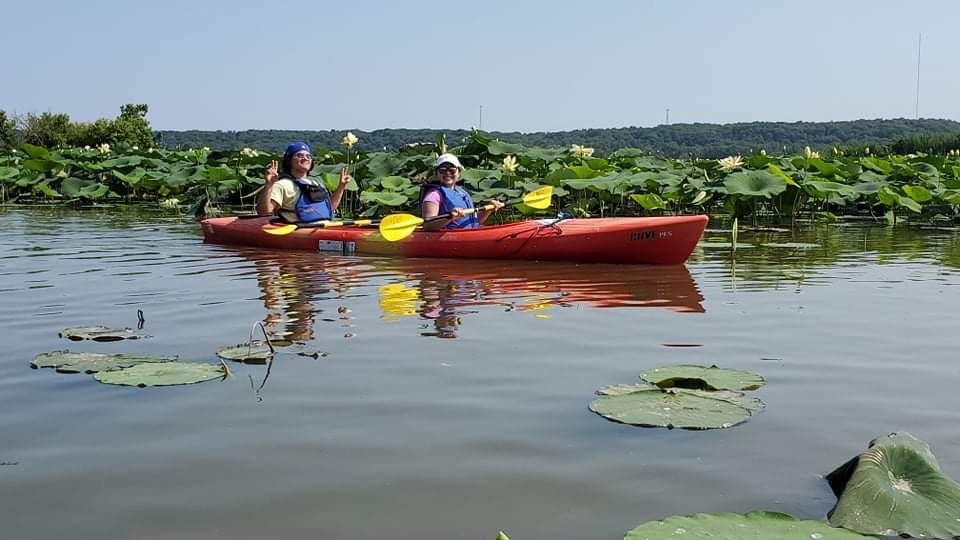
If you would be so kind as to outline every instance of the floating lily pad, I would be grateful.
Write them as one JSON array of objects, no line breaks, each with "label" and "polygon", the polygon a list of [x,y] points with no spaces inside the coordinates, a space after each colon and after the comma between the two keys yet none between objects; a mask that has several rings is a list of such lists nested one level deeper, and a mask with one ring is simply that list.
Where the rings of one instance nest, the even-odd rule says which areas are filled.
[{"label": "floating lily pad", "polygon": [[912,537],[955,538],[960,536],[960,485],[943,474],[937,461],[926,443],[907,433],[895,433],[871,441],[866,451],[829,474],[827,479],[839,500],[829,514],[829,522],[833,525],[872,535],[908,535]]},{"label": "floating lily pad", "polygon": [[710,391],[691,389],[675,388],[671,390],[679,392],[684,392],[711,398],[727,401],[743,407],[747,409],[753,414],[757,413],[765,407],[764,402],[757,398],[752,397],[740,392],[729,390],[722,390]]},{"label": "floating lily pad", "polygon": [[268,343],[256,340],[250,342],[222,348],[215,353],[221,358],[245,363],[258,364],[263,364],[274,355],[273,350]]},{"label": "floating lily pad", "polygon": [[55,368],[56,371],[64,373],[90,373],[130,367],[138,364],[149,363],[164,363],[176,361],[177,357],[173,356],[156,357],[140,355],[116,354],[109,355],[97,353],[83,352],[72,352],[65,350],[38,354],[31,362],[31,366],[35,368]]},{"label": "floating lily pad", "polygon": [[813,249],[821,247],[819,244],[812,243],[796,242],[784,242],[782,243],[768,243],[760,244],[764,247],[780,248],[797,249]]},{"label": "floating lily pad", "polygon": [[96,325],[98,326],[75,327],[67,328],[60,332],[60,337],[76,341],[86,340],[103,341],[118,341],[126,339],[137,339],[144,336],[137,335],[131,328],[112,328]]},{"label": "floating lily pad", "polygon": [[641,374],[641,379],[663,388],[670,388],[674,387],[705,390],[755,390],[764,384],[764,379],[760,375],[746,371],[721,368],[714,366],[707,367],[700,365],[679,364],[681,365],[661,367],[649,370]]},{"label": "floating lily pad", "polygon": [[807,520],[799,520],[784,513],[759,511],[744,515],[732,513],[702,513],[691,516],[673,516],[661,521],[653,521],[645,523],[627,533],[624,540],[654,540],[683,538],[692,540],[709,539],[766,540],[771,539],[818,540],[854,540],[870,538],[847,530],[834,528],[823,522]]},{"label": "floating lily pad", "polygon": [[654,385],[645,382],[637,384],[615,384],[607,385],[596,391],[596,395],[607,396],[611,396],[622,395],[644,390],[648,390],[658,388]]},{"label": "floating lily pad", "polygon": [[658,427],[677,428],[694,430],[728,428],[746,421],[752,414],[751,410],[734,402],[723,399],[717,399],[706,393],[696,393],[684,391],[680,389],[662,389],[655,387],[623,394],[607,395],[593,401],[590,405],[590,410],[612,421],[645,427]]},{"label": "floating lily pad", "polygon": [[224,366],[219,364],[170,362],[158,364],[140,364],[126,368],[100,372],[95,375],[96,380],[108,384],[135,386],[143,387],[152,386],[184,385],[197,383],[224,377],[226,373]]}]

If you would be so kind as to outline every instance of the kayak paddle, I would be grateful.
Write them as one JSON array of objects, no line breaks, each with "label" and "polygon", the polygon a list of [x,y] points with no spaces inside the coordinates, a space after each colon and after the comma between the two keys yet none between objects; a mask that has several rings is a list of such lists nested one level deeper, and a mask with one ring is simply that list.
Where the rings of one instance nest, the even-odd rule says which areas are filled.
[{"label": "kayak paddle", "polygon": [[358,226],[375,224],[373,220],[365,219],[360,220],[323,220],[315,222],[274,225],[269,223],[262,226],[261,229],[265,232],[272,235],[287,235],[300,228],[326,228],[350,225]]},{"label": "kayak paddle", "polygon": [[[379,224],[379,230],[384,239],[390,241],[397,241],[410,235],[416,227],[425,223],[452,218],[452,212],[425,219],[409,214],[394,214],[384,217]],[[533,208],[544,209],[550,206],[553,189],[553,186],[545,186],[525,194],[520,202]],[[483,210],[492,210],[495,205],[489,204],[478,208],[464,209],[463,214],[468,215]]]}]

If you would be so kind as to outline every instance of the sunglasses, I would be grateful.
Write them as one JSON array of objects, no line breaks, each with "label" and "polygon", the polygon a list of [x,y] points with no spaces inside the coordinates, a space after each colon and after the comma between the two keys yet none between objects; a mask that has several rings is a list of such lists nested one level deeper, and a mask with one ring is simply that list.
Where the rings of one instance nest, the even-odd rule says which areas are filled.
[{"label": "sunglasses", "polygon": [[294,158],[301,159],[308,159],[312,160],[312,156],[310,153],[301,151],[294,154],[293,155]]},{"label": "sunglasses", "polygon": [[446,165],[438,167],[438,172],[442,172],[451,173],[457,171],[457,167],[450,165]]}]

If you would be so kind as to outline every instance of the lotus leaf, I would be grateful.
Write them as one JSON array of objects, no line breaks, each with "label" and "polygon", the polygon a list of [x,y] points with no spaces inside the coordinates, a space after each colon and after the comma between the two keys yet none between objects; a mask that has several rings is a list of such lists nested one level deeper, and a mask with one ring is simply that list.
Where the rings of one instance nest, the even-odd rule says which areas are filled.
[{"label": "lotus leaf", "polygon": [[60,332],[60,337],[76,341],[86,340],[103,341],[117,341],[127,339],[137,339],[141,337],[135,334],[133,330],[129,328],[110,328],[105,326],[95,325],[97,326],[79,327],[75,327],[67,328]]},{"label": "lotus leaf", "polygon": [[250,342],[222,348],[216,352],[218,357],[230,360],[247,363],[264,363],[274,355],[273,351],[268,343],[261,341],[255,340]]},{"label": "lotus leaf", "polygon": [[666,204],[663,199],[656,194],[649,193],[647,194],[634,194],[630,195],[631,199],[632,199],[645,209],[650,210],[666,208]]},{"label": "lotus leaf", "polygon": [[692,540],[707,539],[764,540],[779,539],[808,540],[812,539],[837,540],[853,540],[870,538],[851,531],[831,527],[823,522],[807,520],[799,520],[789,515],[776,512],[756,511],[744,515],[732,513],[702,513],[691,516],[673,516],[661,521],[648,522],[628,532],[623,540],[651,540],[684,538]]},{"label": "lotus leaf", "polygon": [[106,384],[122,385],[143,387],[193,384],[219,378],[225,377],[227,373],[223,365],[204,363],[190,363],[170,362],[157,364],[138,364],[131,367],[96,373],[95,379]]},{"label": "lotus leaf", "polygon": [[42,368],[51,367],[61,373],[92,373],[121,368],[125,368],[144,363],[166,363],[176,361],[177,356],[156,357],[137,355],[118,354],[108,355],[99,353],[81,352],[72,352],[64,350],[38,354],[31,362],[31,366],[35,368]]},{"label": "lotus leaf", "polygon": [[521,144],[509,143],[496,140],[491,140],[487,146],[489,153],[494,156],[499,156],[511,154],[518,154],[523,153],[525,149]]},{"label": "lotus leaf", "polygon": [[908,535],[914,537],[954,538],[960,535],[960,485],[943,474],[937,461],[926,443],[905,432],[892,434],[871,441],[866,451],[829,474],[827,479],[839,500],[829,514],[830,524],[867,534],[884,535]]},{"label": "lotus leaf", "polygon": [[715,366],[706,367],[701,365],[681,364],[678,365],[654,368],[641,374],[641,379],[656,385],[661,388],[671,388],[675,387],[708,390],[754,390],[763,385],[765,381],[760,375],[746,371],[723,368]]},{"label": "lotus leaf", "polygon": [[594,412],[612,421],[646,427],[663,427],[695,430],[728,428],[746,421],[752,414],[750,410],[731,401],[715,398],[706,393],[695,393],[674,389],[651,388],[623,394],[603,396],[593,401],[588,408]]},{"label": "lotus leaf", "polygon": [[769,198],[786,190],[787,183],[784,178],[767,171],[758,170],[742,171],[729,174],[724,181],[724,186],[728,194],[734,194]]},{"label": "lotus leaf", "polygon": [[611,396],[622,395],[644,390],[650,390],[658,387],[648,383],[643,382],[636,384],[615,384],[607,385],[596,391],[596,395],[607,396]]}]

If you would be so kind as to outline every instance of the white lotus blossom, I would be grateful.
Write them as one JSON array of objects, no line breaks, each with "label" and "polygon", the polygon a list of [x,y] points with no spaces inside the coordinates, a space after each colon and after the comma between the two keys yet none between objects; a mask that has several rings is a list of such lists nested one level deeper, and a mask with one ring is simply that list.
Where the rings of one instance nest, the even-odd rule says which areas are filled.
[{"label": "white lotus blossom", "polygon": [[767,155],[767,153],[765,149],[761,149],[760,151],[760,155],[765,156]]},{"label": "white lotus blossom", "polygon": [[343,146],[349,149],[357,143],[358,139],[352,132],[348,132],[343,138],[341,142]]},{"label": "white lotus blossom", "polygon": [[736,156],[731,156],[718,160],[718,162],[720,169],[726,172],[731,172],[744,166],[744,162],[741,155]]},{"label": "white lotus blossom", "polygon": [[202,148],[202,151],[205,153],[210,153],[210,148],[205,146],[205,147]]},{"label": "white lotus blossom", "polygon": [[507,155],[503,160],[501,168],[503,172],[508,173],[514,173],[518,167],[518,163],[515,157],[511,155]]},{"label": "white lotus blossom", "polygon": [[84,150],[89,150],[92,148],[88,145],[85,145],[84,148]]},{"label": "white lotus blossom", "polygon": [[163,208],[176,208],[179,203],[180,203],[179,199],[175,198],[169,198],[164,200],[160,201],[159,205]]},{"label": "white lotus blossom", "polygon": [[868,147],[866,147],[864,151],[865,155],[870,155],[870,148]]},{"label": "white lotus blossom", "polygon": [[259,154],[257,151],[248,147],[244,147],[240,152],[241,155],[245,157],[253,158],[258,156]]},{"label": "white lotus blossom", "polygon": [[103,143],[97,147],[98,149],[101,154],[105,154],[110,153],[111,149],[110,145],[107,143]]},{"label": "white lotus blossom", "polygon": [[803,153],[804,157],[808,159],[819,158],[821,157],[819,152],[816,152],[812,150],[809,146],[805,146],[804,149]]},{"label": "white lotus blossom", "polygon": [[12,149],[11,152],[14,153],[18,153],[18,150],[16,149]]},{"label": "white lotus blossom", "polygon": [[570,151],[573,154],[577,157],[582,158],[588,158],[592,156],[594,152],[594,148],[584,146],[576,144],[572,144]]},{"label": "white lotus blossom", "polygon": [[137,145],[133,145],[135,146],[132,146],[132,150],[136,151],[140,149],[139,148]]}]

